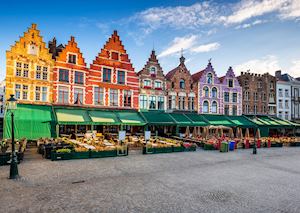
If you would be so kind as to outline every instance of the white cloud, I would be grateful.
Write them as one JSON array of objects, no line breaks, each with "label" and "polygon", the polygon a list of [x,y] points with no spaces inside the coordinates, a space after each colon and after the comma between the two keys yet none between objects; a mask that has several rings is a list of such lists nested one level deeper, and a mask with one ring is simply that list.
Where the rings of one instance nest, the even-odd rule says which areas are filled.
[{"label": "white cloud", "polygon": [[231,15],[227,16],[222,16],[221,18],[224,22],[226,24],[236,24],[241,23],[252,18],[260,16],[269,13],[277,11],[285,5],[285,3],[291,0],[244,0],[239,3],[236,4],[233,8],[233,12]]},{"label": "white cloud", "polygon": [[206,45],[201,45],[197,47],[191,49],[192,52],[200,53],[203,52],[208,52],[216,50],[220,47],[220,44],[217,42],[213,42],[215,43],[204,44]]},{"label": "white cloud", "polygon": [[281,69],[281,68],[277,57],[273,55],[269,55],[258,59],[254,59],[250,60],[238,65],[234,66],[234,70],[239,74],[243,71],[245,72],[248,70],[250,70],[250,72],[262,74],[268,72],[273,75],[276,73],[274,72]]},{"label": "white cloud", "polygon": [[247,23],[240,25],[236,26],[235,29],[244,29],[252,27],[256,25],[262,24],[268,22],[265,20],[256,20],[251,23]]},{"label": "white cloud", "polygon": [[296,77],[300,77],[300,59],[298,60],[296,60],[292,61],[292,65],[289,69],[288,72],[291,76]]},{"label": "white cloud", "polygon": [[159,54],[158,57],[163,57],[171,55],[175,53],[177,53],[181,51],[181,49],[186,50],[190,49],[196,43],[197,37],[196,35],[192,35],[188,36],[182,37],[177,37],[172,41],[170,46]]},{"label": "white cloud", "polygon": [[300,15],[300,1],[298,0],[290,0],[281,8],[281,12],[280,17],[283,19],[298,19],[299,21]]}]

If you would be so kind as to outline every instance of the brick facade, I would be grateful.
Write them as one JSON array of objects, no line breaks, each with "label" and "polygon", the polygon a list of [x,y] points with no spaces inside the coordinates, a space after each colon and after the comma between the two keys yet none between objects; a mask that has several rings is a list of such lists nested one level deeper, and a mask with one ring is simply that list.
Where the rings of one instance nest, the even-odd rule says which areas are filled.
[{"label": "brick facade", "polygon": [[257,74],[246,72],[241,72],[241,74],[238,78],[239,82],[243,89],[243,114],[263,114],[276,115],[276,78],[268,73],[262,74]]},{"label": "brick facade", "polygon": [[189,70],[186,67],[184,61],[185,63],[185,59],[182,55],[180,59],[180,64],[174,69],[169,72],[166,76],[167,82],[167,108],[168,110],[191,111],[197,111],[197,84],[194,83],[191,75]]},{"label": "brick facade", "polygon": [[166,79],[164,75],[163,71],[159,63],[154,50],[153,50],[146,64],[142,70],[138,72],[139,79],[140,83],[139,105],[140,109],[155,110],[165,110],[167,105],[166,100]]}]

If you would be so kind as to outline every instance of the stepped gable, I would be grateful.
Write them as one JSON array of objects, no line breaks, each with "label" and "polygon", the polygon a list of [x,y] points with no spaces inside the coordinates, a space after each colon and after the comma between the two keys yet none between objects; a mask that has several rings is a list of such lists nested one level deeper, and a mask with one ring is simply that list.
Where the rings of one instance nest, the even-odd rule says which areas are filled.
[{"label": "stepped gable", "polygon": [[[206,74],[208,73],[212,73],[214,78],[215,84],[219,84],[220,82],[219,78],[218,78],[214,69],[210,60],[209,61],[209,62],[207,66],[204,70],[200,71],[199,74],[197,73],[195,74],[196,76],[194,77],[196,81],[201,81],[205,82],[206,81],[202,78],[206,78]],[[196,77],[200,77],[197,80]],[[198,74],[198,76],[196,75]]]},{"label": "stepped gable", "polygon": [[[116,30],[115,30],[104,46],[96,57],[96,58],[93,62],[93,64],[104,65],[122,68],[129,70],[134,70],[128,55]],[[119,60],[114,59],[114,58],[118,53]]]},{"label": "stepped gable", "polygon": [[163,71],[161,66],[158,60],[154,49],[153,51],[152,49],[150,57],[149,56],[148,60],[145,65],[144,68],[137,73],[138,75],[145,74],[150,74],[149,71],[149,67],[154,66],[158,68],[157,70],[160,76],[163,76]]},{"label": "stepped gable", "polygon": [[83,58],[83,54],[81,52],[80,48],[78,46],[77,42],[75,41],[75,37],[71,36],[70,40],[69,40],[67,45],[59,52],[57,58],[56,56],[56,61],[59,62],[65,62],[67,61],[68,53],[75,54],[77,54],[77,64],[75,65],[78,65],[86,67],[85,59]]}]

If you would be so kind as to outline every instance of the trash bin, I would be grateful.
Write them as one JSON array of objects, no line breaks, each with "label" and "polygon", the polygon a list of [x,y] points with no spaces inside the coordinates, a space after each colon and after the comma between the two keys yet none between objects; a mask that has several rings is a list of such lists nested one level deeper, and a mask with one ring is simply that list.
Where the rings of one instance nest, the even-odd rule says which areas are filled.
[{"label": "trash bin", "polygon": [[235,147],[235,143],[236,142],[233,141],[229,142],[229,149],[230,151],[234,151]]},{"label": "trash bin", "polygon": [[226,142],[222,142],[221,145],[220,152],[228,152],[228,143]]}]

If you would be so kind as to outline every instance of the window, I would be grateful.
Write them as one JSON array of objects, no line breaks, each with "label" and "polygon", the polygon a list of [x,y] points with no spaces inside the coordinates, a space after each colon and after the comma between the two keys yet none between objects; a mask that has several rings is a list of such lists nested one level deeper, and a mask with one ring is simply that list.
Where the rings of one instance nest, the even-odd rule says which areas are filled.
[{"label": "window", "polygon": [[224,109],[224,113],[225,115],[229,115],[229,105],[225,105]]},{"label": "window", "polygon": [[266,113],[266,106],[263,106],[263,113]]},{"label": "window", "polygon": [[267,99],[267,97],[265,93],[263,93],[263,101],[265,102]]},{"label": "window", "polygon": [[45,102],[47,101],[47,87],[42,87],[42,101]]},{"label": "window", "polygon": [[144,80],[144,86],[149,87],[151,87],[151,81],[149,80]]},{"label": "window", "polygon": [[254,114],[257,114],[257,105],[255,103],[254,108]]},{"label": "window", "polygon": [[262,87],[262,81],[260,79],[258,82],[258,88],[261,89]]},{"label": "window", "polygon": [[22,63],[21,62],[17,62],[16,65],[16,76],[21,76],[22,74]]},{"label": "window", "polygon": [[244,86],[247,87],[249,85],[249,81],[246,79],[244,82]]},{"label": "window", "polygon": [[69,82],[69,70],[61,69],[59,71],[59,81],[64,82]]},{"label": "window", "polygon": [[164,110],[164,97],[163,96],[159,96],[158,99],[158,110]]},{"label": "window", "polygon": [[217,98],[217,88],[213,87],[212,90],[212,98]]},{"label": "window", "polygon": [[285,112],[285,120],[289,120],[289,117],[288,112]]},{"label": "window", "polygon": [[288,100],[285,100],[285,108],[288,109],[289,109],[289,104]]},{"label": "window", "polygon": [[208,113],[209,111],[209,105],[208,101],[204,101],[203,104],[203,111],[202,109],[203,113]]},{"label": "window", "polygon": [[234,80],[230,79],[228,81],[228,87],[232,88],[233,86],[233,81]]},{"label": "window", "polygon": [[111,69],[105,68],[103,68],[103,82],[109,82],[110,84],[111,80]]},{"label": "window", "polygon": [[74,103],[79,104],[83,104],[83,89],[81,88],[74,88]]},{"label": "window", "polygon": [[279,97],[283,97],[283,94],[282,89],[279,89]]},{"label": "window", "polygon": [[174,86],[174,82],[171,83],[171,87],[173,90]]},{"label": "window", "polygon": [[43,80],[47,80],[48,78],[48,67],[43,67],[43,77],[42,75]]},{"label": "window", "polygon": [[274,89],[274,82],[272,80],[269,85],[270,89]]},{"label": "window", "polygon": [[118,84],[125,84],[125,71],[118,71]]},{"label": "window", "polygon": [[256,92],[253,93],[254,99],[256,101],[258,101],[258,93]]},{"label": "window", "polygon": [[285,97],[289,97],[289,90],[287,89],[285,89]]},{"label": "window", "polygon": [[224,92],[224,102],[229,102],[229,92]]},{"label": "window", "polygon": [[237,107],[238,106],[234,105],[232,107],[232,115],[237,115]]},{"label": "window", "polygon": [[149,70],[150,70],[150,75],[156,75],[156,67],[152,66],[151,66]]},{"label": "window", "polygon": [[154,84],[155,84],[155,88],[162,88],[162,82],[160,81],[155,81]]},{"label": "window", "polygon": [[282,100],[279,100],[279,108],[282,109],[283,107],[283,105]]},{"label": "window", "polygon": [[68,104],[69,102],[69,89],[68,87],[64,87],[60,86],[59,88],[59,92],[58,101],[59,103]]},{"label": "window", "polygon": [[249,100],[249,93],[250,92],[246,91],[244,93],[244,100],[247,101]]},{"label": "window", "polygon": [[217,102],[215,101],[212,102],[211,112],[213,113],[217,113]]},{"label": "window", "polygon": [[147,96],[145,95],[140,95],[140,104],[139,104],[141,109],[147,109]]},{"label": "window", "polygon": [[124,102],[123,100],[124,107],[131,107],[131,105],[132,99],[131,101],[132,98],[131,91],[127,90],[124,90],[124,99],[123,97]]},{"label": "window", "polygon": [[185,83],[184,79],[181,79],[179,84],[180,88],[181,89],[185,89]]},{"label": "window", "polygon": [[83,72],[75,71],[75,83],[78,84],[84,84],[84,73]]},{"label": "window", "polygon": [[16,76],[20,76],[18,77],[22,76],[27,78],[29,73],[29,64],[20,62],[17,62],[16,65]]},{"label": "window", "polygon": [[119,53],[117,52],[111,52],[111,58],[114,60],[119,60]]},{"label": "window", "polygon": [[203,92],[205,97],[209,97],[209,91],[208,87],[204,87],[203,90]]},{"label": "window", "polygon": [[68,57],[68,63],[76,64],[76,55],[74,54],[69,54]]},{"label": "window", "polygon": [[185,110],[185,97],[181,96],[179,96],[179,100],[178,104],[179,106],[179,110]]},{"label": "window", "polygon": [[149,109],[156,109],[156,96],[150,96],[149,99]]},{"label": "window", "polygon": [[232,93],[232,102],[235,103],[237,102],[237,93]]},{"label": "window", "polygon": [[248,114],[249,114],[249,105],[245,105],[245,113]]},{"label": "window", "polygon": [[168,109],[175,109],[176,99],[176,97],[174,96],[169,96],[169,100]]},{"label": "window", "polygon": [[280,111],[279,114],[279,118],[282,118],[282,111]]},{"label": "window", "polygon": [[41,79],[41,66],[37,66],[36,69],[36,79]]},{"label": "window", "polygon": [[25,100],[29,99],[28,98],[28,86],[27,85],[23,85],[22,95],[22,99]]},{"label": "window", "polygon": [[97,105],[104,105],[104,92],[103,88],[99,87],[94,87],[94,104]]},{"label": "window", "polygon": [[207,75],[207,82],[208,84],[212,84],[213,82],[212,75],[213,74],[209,73]]},{"label": "window", "polygon": [[192,111],[193,109],[194,111],[194,97],[189,97],[188,100],[188,110]]},{"label": "window", "polygon": [[20,84],[16,84],[15,87],[15,95],[16,99],[21,99],[21,85]]},{"label": "window", "polygon": [[114,89],[110,89],[110,106],[118,106],[118,90]]}]

